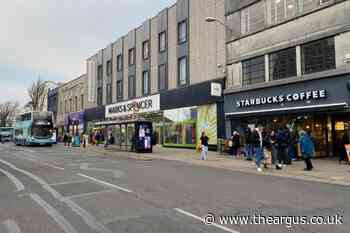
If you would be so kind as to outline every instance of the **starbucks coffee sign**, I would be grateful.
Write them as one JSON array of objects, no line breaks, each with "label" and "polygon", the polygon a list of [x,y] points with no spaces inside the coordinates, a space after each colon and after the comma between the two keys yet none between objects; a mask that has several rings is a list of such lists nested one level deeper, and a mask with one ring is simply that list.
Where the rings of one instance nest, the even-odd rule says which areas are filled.
[{"label": "starbucks coffee sign", "polygon": [[152,112],[159,111],[160,109],[160,95],[158,94],[159,95],[148,96],[150,97],[141,98],[124,102],[114,104],[107,106],[106,105],[106,110],[105,117],[108,118],[113,118],[130,115],[134,114]]},{"label": "starbucks coffee sign", "polygon": [[326,99],[327,97],[327,92],[324,88],[319,90],[315,90],[299,92],[283,94],[271,96],[260,97],[255,97],[247,99],[243,99],[238,101],[236,101],[236,106],[239,108],[244,108],[256,106],[275,104],[281,104],[287,102],[293,102],[308,101],[313,100]]}]

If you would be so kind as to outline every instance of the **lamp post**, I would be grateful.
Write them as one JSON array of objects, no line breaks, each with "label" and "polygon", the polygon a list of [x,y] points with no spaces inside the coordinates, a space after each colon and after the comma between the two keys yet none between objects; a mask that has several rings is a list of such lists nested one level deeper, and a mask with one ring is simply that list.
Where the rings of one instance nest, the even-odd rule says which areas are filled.
[{"label": "lamp post", "polygon": [[223,26],[227,29],[233,34],[234,34],[234,30],[221,20],[217,18],[213,17],[207,17],[206,16],[205,21],[209,23],[214,22],[216,22]]}]

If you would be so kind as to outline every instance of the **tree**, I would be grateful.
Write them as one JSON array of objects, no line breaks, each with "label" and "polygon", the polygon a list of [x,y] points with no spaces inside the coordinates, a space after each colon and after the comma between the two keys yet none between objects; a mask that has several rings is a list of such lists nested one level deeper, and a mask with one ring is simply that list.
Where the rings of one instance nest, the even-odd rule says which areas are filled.
[{"label": "tree", "polygon": [[11,124],[17,112],[19,105],[19,103],[17,102],[7,102],[3,103],[0,103],[0,127],[5,127],[10,124]]},{"label": "tree", "polygon": [[33,111],[43,111],[47,109],[43,109],[46,102],[47,96],[47,91],[48,93],[46,82],[39,77],[35,82],[34,80],[30,88],[27,89],[30,100],[25,106],[29,108]]}]

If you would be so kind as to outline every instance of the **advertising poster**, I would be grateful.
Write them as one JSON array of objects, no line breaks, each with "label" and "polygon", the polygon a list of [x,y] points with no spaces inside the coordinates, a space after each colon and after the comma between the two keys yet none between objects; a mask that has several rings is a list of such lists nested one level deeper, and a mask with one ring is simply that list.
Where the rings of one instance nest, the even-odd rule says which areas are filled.
[{"label": "advertising poster", "polygon": [[197,111],[198,111],[197,120],[197,139],[198,143],[200,140],[201,134],[204,130],[209,138],[209,144],[212,145],[216,145],[217,143],[217,108],[216,104],[212,104],[214,105],[208,105],[198,106]]}]

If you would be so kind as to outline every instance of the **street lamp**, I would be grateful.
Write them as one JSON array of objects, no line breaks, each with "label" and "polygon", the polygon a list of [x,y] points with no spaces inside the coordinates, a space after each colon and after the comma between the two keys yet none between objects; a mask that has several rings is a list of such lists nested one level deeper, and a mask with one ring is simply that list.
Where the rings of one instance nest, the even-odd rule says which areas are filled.
[{"label": "street lamp", "polygon": [[216,22],[220,24],[230,31],[232,35],[233,33],[233,35],[235,34],[234,30],[221,20],[217,18],[213,17],[207,17],[206,16],[205,21],[209,23],[214,22]]}]

